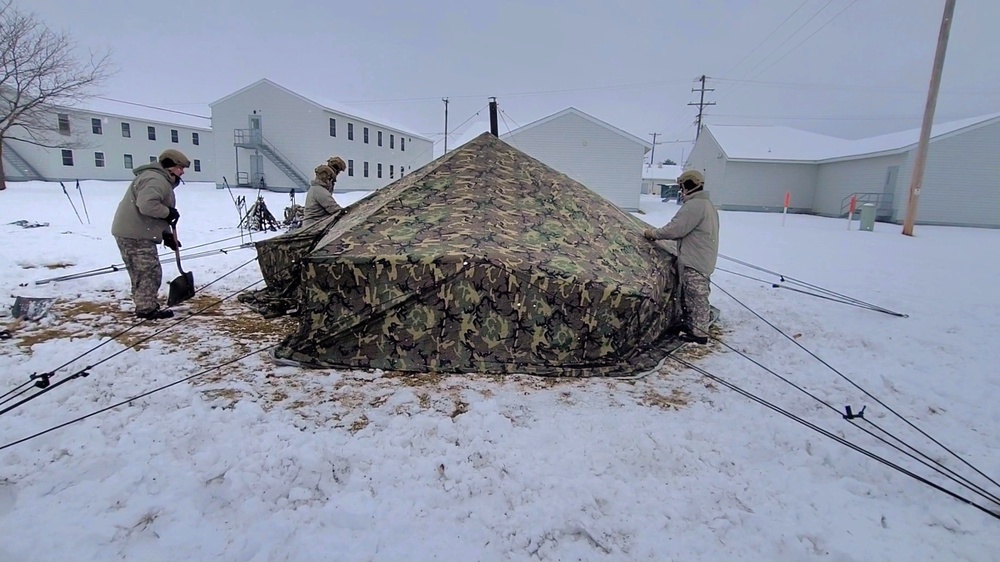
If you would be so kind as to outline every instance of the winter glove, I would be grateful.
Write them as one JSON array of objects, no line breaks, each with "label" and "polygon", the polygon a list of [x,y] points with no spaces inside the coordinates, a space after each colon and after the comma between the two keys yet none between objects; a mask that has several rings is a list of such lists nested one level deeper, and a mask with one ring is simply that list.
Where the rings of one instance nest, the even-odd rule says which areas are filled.
[{"label": "winter glove", "polygon": [[170,249],[177,251],[182,246],[175,238],[172,232],[168,231],[162,232],[163,244]]},{"label": "winter glove", "polygon": [[643,234],[645,238],[652,241],[656,240],[655,232],[654,229],[648,228],[644,230]]},{"label": "winter glove", "polygon": [[171,225],[176,225],[180,217],[180,215],[176,208],[170,207],[168,209],[169,211],[167,217],[164,219]]}]

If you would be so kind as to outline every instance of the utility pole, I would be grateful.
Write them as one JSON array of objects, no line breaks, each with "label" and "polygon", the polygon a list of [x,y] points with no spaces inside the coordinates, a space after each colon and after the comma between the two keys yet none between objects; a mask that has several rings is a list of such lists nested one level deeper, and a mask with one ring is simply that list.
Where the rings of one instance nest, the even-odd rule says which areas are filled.
[{"label": "utility pole", "polygon": [[700,92],[700,101],[696,103],[688,103],[689,106],[698,106],[696,140],[700,135],[703,119],[703,111],[705,107],[717,105],[715,102],[704,102],[705,92],[710,92],[715,90],[713,89],[706,88],[706,76],[702,75],[699,79],[701,83],[701,88],[696,89],[692,89],[692,92]]},{"label": "utility pole", "polygon": [[661,134],[655,132],[653,133],[649,133],[652,137],[652,148],[650,158],[650,168],[655,164],[655,146],[660,143],[657,143],[655,138]]},{"label": "utility pole", "polygon": [[497,106],[496,97],[490,97],[489,107],[490,123],[490,132],[496,137],[498,137],[498,123]]},{"label": "utility pole", "polygon": [[444,103],[444,154],[447,154],[448,148],[448,105],[449,101],[447,97],[441,99]]},{"label": "utility pole", "polygon": [[913,230],[929,146],[929,142],[943,67],[955,5],[955,0],[946,0],[938,41],[921,131],[911,181],[908,204],[903,227],[902,234],[913,237]]}]

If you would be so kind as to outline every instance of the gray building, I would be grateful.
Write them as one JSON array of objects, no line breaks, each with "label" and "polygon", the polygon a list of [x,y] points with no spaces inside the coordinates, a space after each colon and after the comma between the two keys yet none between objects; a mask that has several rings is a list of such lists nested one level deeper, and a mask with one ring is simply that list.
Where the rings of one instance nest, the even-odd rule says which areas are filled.
[{"label": "gray building", "polygon": [[[852,196],[859,204],[867,202],[876,205],[879,220],[901,223],[905,216],[919,133],[917,129],[857,140],[844,139],[783,127],[764,127],[708,125],[703,130],[685,166],[703,171],[713,200],[723,210],[781,211],[786,193],[790,195],[790,211],[834,217],[846,215]],[[1000,150],[1000,113],[939,124],[933,127],[916,220],[919,224],[1000,227],[1000,167],[995,156]]]},{"label": "gray building", "polygon": [[433,157],[433,144],[431,140],[381,119],[318,97],[299,94],[266,79],[262,79],[210,104],[213,130],[216,136],[215,151],[216,173],[214,179],[218,185],[264,187],[279,191],[306,189],[316,167],[333,155],[342,156],[349,168],[337,178],[336,190],[376,190],[431,161]]}]

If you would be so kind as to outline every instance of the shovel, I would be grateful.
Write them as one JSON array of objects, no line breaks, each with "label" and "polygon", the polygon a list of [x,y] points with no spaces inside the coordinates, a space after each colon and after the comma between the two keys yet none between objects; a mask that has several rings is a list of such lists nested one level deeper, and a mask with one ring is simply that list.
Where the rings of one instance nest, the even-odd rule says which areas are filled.
[{"label": "shovel", "polygon": [[54,298],[30,297],[25,297],[17,296],[11,310],[11,315],[15,319],[0,330],[0,339],[10,339],[15,331],[25,320],[34,321],[41,319],[48,311],[51,307],[55,300]]},{"label": "shovel", "polygon": [[[170,307],[183,302],[195,296],[195,290],[193,273],[184,271],[181,264],[179,246],[175,243],[176,248],[174,249],[177,266],[181,275],[169,282],[169,291],[167,305]],[[179,241],[176,226],[172,225],[171,227],[175,242]]]}]

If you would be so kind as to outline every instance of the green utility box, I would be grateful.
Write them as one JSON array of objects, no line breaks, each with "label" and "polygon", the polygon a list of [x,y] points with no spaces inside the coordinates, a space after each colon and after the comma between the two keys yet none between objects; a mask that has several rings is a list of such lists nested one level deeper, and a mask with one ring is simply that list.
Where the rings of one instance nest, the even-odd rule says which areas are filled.
[{"label": "green utility box", "polygon": [[874,226],[876,214],[876,206],[871,203],[866,203],[861,206],[860,213],[860,230],[867,231],[874,231]]}]

